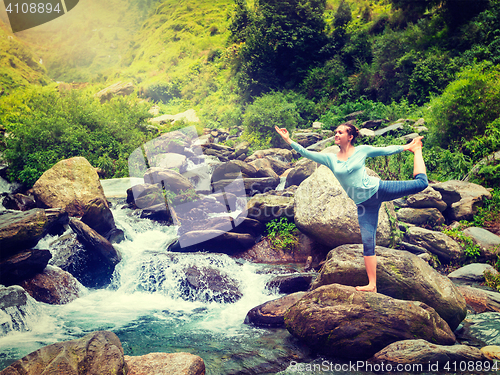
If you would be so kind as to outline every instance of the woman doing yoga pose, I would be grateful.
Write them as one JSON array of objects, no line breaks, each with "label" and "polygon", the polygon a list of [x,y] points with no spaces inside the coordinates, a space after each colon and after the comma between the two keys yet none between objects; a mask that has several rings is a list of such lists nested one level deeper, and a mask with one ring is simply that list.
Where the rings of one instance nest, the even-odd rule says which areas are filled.
[{"label": "woman doing yoga pose", "polygon": [[[333,173],[349,197],[353,200],[357,207],[358,218],[363,246],[364,261],[368,278],[368,285],[355,287],[359,291],[376,292],[376,266],[377,262],[375,252],[376,231],[378,223],[378,213],[383,201],[390,201],[408,195],[417,193],[425,189],[428,185],[426,169],[422,155],[422,137],[417,137],[410,143],[404,146],[375,147],[366,145],[353,146],[354,141],[359,134],[358,128],[350,124],[344,124],[337,128],[335,134],[335,144],[339,146],[340,150],[336,155],[332,153],[320,153],[307,150],[291,139],[286,128],[274,127],[280,136],[295,150],[305,157],[328,167]],[[405,151],[410,151],[414,153],[414,180],[406,181],[382,181],[376,177],[368,176],[365,166],[365,158],[399,153]]]}]

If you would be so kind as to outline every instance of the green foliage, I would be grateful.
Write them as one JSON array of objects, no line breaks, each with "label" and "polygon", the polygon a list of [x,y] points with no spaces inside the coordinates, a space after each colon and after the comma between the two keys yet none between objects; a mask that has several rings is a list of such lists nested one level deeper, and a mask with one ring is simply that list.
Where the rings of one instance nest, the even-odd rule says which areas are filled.
[{"label": "green foliage", "polygon": [[465,258],[471,258],[476,259],[480,254],[480,250],[481,250],[480,246],[476,244],[472,238],[463,234],[463,230],[470,224],[467,222],[461,222],[459,227],[452,229],[443,229],[442,232],[456,240],[461,246],[464,252]]},{"label": "green foliage", "polygon": [[[493,274],[493,273],[489,271],[485,271],[484,274],[486,285],[499,292],[500,292],[500,274]],[[497,267],[497,271],[499,267]]]},{"label": "green foliage", "polygon": [[177,79],[176,81],[167,83],[159,82],[152,84],[145,89],[144,93],[144,97],[152,99],[155,103],[161,101],[166,103],[172,99],[180,97],[181,93],[180,83]]},{"label": "green foliage", "polygon": [[238,11],[230,28],[234,33],[232,39],[244,41],[238,58],[237,69],[239,73],[239,85],[244,93],[255,96],[272,89],[297,86],[304,76],[308,68],[321,59],[321,50],[327,43],[323,14],[326,4],[326,0],[311,0],[303,1],[295,0],[284,2],[269,0],[255,1],[255,9],[242,10],[243,4],[238,3]]},{"label": "green foliage", "polygon": [[282,146],[284,142],[275,130],[275,125],[281,128],[287,128],[290,133],[297,127],[302,120],[295,104],[288,101],[284,93],[278,92],[265,94],[257,99],[247,107],[243,117],[243,128],[244,126],[243,138],[248,141],[253,149],[261,148],[278,147]]},{"label": "green foliage", "polygon": [[30,186],[48,169],[60,160],[76,156],[84,156],[93,166],[102,168],[106,177],[126,177],[128,173],[128,155],[147,140],[146,119],[150,117],[146,105],[138,103],[136,99],[119,97],[103,105],[89,92],[72,91],[61,93],[55,91],[53,86],[45,88],[36,88],[14,93],[0,102],[0,122],[4,123],[9,135],[4,140],[6,147],[4,157],[9,164],[9,172],[12,178]]},{"label": "green foliage", "polygon": [[267,236],[273,249],[286,251],[293,252],[299,243],[297,235],[298,231],[294,223],[289,221],[287,218],[283,217],[282,218],[273,220],[267,223],[266,222]]},{"label": "green foliage", "polygon": [[483,202],[483,206],[479,208],[477,213],[474,215],[473,222],[475,226],[484,227],[488,228],[489,227],[499,223],[500,221],[500,188],[498,186],[491,191],[492,199],[485,199]]},{"label": "green foliage", "polygon": [[487,125],[497,119],[500,112],[500,66],[490,66],[490,64],[481,64],[476,66],[465,68],[451,84],[446,88],[442,95],[433,99],[430,103],[430,111],[428,121],[429,125],[436,134],[438,143],[443,147],[450,145],[458,147],[461,142],[470,140],[477,136],[485,135]]},{"label": "green foliage", "polygon": [[437,146],[429,148],[424,147],[423,152],[423,156],[427,169],[428,174],[431,179],[442,181],[453,179],[461,180],[466,176],[472,166],[472,163],[469,157],[460,152],[453,152],[447,149],[443,149]]}]

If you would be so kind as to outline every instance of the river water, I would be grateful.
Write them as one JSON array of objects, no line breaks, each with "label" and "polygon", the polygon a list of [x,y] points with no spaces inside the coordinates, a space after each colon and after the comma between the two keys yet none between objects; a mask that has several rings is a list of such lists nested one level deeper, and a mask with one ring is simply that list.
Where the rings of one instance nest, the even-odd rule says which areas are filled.
[{"label": "river water", "polygon": [[[170,253],[165,250],[168,244],[176,238],[176,227],[164,226],[146,219],[140,219],[129,209],[122,209],[118,203],[113,210],[117,226],[125,231],[126,240],[114,246],[121,252],[123,258],[116,268],[112,283],[107,289],[87,290],[82,285],[83,295],[74,301],[64,305],[50,305],[33,301],[33,310],[27,318],[31,330],[27,332],[14,332],[0,339],[0,369],[31,352],[51,343],[78,338],[95,330],[110,330],[117,334],[127,355],[138,356],[153,352],[187,352],[198,355],[204,359],[208,374],[214,375],[231,374],[275,373],[283,369],[289,361],[305,358],[307,349],[299,345],[285,329],[260,329],[243,323],[245,316],[251,308],[279,296],[266,288],[266,282],[280,272],[278,268],[234,259],[224,254],[210,253]],[[186,299],[182,286],[184,268],[195,265],[198,269],[209,267],[220,271],[236,281],[242,296],[236,303],[214,302],[208,290],[202,290]],[[54,255],[57,251],[57,237],[47,236],[38,243],[37,248],[48,248]]]}]

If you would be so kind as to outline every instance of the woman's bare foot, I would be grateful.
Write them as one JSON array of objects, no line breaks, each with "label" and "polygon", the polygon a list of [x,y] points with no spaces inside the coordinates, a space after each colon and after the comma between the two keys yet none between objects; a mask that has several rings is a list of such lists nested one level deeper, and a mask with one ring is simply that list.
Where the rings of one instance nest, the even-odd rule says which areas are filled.
[{"label": "woman's bare foot", "polygon": [[408,150],[414,153],[419,149],[422,149],[423,146],[421,140],[423,137],[424,136],[421,136],[414,138],[410,144],[408,144]]},{"label": "woman's bare foot", "polygon": [[356,290],[359,291],[372,292],[377,293],[377,289],[376,286],[370,285],[371,284],[364,286],[360,286],[356,287]]}]

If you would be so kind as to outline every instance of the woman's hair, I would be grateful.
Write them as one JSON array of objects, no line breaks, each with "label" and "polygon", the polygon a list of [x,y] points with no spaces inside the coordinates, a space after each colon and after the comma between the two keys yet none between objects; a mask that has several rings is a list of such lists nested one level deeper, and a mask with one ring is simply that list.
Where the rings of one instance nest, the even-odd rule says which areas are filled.
[{"label": "woman's hair", "polygon": [[351,144],[354,144],[356,139],[359,135],[359,130],[356,126],[349,123],[345,123],[340,125],[340,126],[344,126],[347,128],[347,132],[348,134],[353,136],[353,138],[351,142]]}]

